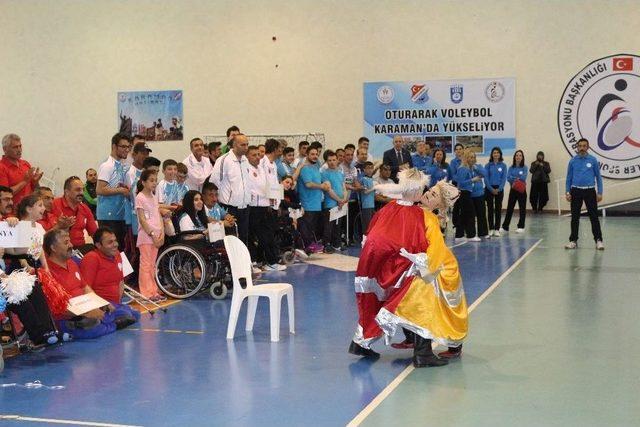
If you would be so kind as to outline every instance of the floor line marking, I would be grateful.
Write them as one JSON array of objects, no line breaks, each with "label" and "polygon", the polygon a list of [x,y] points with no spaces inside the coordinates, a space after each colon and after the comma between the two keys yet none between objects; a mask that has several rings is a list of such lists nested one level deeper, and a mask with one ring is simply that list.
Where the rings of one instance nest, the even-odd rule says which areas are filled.
[{"label": "floor line marking", "polygon": [[453,244],[455,245],[449,247],[449,249],[451,249],[464,245],[468,243],[467,241],[463,241],[463,242],[457,244]]},{"label": "floor line marking", "polygon": [[23,421],[36,422],[54,424],[81,425],[80,426],[108,427],[141,427],[143,426],[133,425],[118,424],[108,423],[92,422],[72,420],[58,419],[39,418],[31,417],[25,417],[18,415],[8,415],[0,414],[0,420]]},{"label": "floor line marking", "polygon": [[[347,427],[354,427],[358,426],[388,397],[409,374],[415,370],[414,366],[410,364],[390,383],[359,413],[347,424]],[[467,310],[470,314],[478,305],[481,302],[499,286],[502,281],[544,240],[540,239],[519,258],[501,275],[494,282]]]},{"label": "floor line marking", "polygon": [[501,283],[530,253],[534,251],[537,247],[544,239],[540,239],[530,248],[503,273],[488,289],[469,306],[469,312],[472,312],[479,304],[481,302],[493,292]]}]

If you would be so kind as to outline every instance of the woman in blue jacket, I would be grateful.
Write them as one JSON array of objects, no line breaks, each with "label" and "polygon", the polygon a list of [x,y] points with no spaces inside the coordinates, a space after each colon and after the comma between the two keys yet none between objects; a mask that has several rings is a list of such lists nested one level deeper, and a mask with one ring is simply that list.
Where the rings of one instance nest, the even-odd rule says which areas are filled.
[{"label": "woman in blue jacket", "polygon": [[427,169],[427,173],[430,177],[430,186],[432,186],[443,180],[448,181],[452,179],[451,171],[449,165],[446,161],[446,155],[443,149],[439,148],[434,150],[432,157],[432,163]]},{"label": "woman in blue jacket", "polygon": [[516,232],[522,234],[525,230],[526,206],[527,193],[526,195],[526,182],[528,170],[525,164],[524,154],[522,150],[518,150],[514,153],[512,166],[508,169],[507,179],[511,187],[509,192],[507,210],[501,232],[508,233],[510,223],[514,210],[516,201],[518,202],[519,214],[519,219]]},{"label": "woman in blue jacket", "polygon": [[[482,240],[476,234],[475,219],[477,214],[472,196],[474,189],[478,182],[482,182],[483,178],[478,169],[475,167],[476,159],[475,153],[468,149],[465,149],[462,155],[462,161],[455,178],[460,194],[459,198],[461,207],[460,216],[456,226],[455,241],[458,242],[466,241],[465,234],[469,241],[478,242]],[[478,187],[476,187],[476,195],[478,191]]]},{"label": "woman in blue jacket", "polygon": [[482,238],[486,239],[490,238],[486,212],[485,193],[485,183],[486,171],[484,167],[476,163],[475,154],[473,155],[472,174],[474,177],[478,176],[482,178],[481,180],[474,181],[472,189],[471,197],[474,207],[475,218],[477,226],[477,235]]},{"label": "woman in blue jacket", "polygon": [[500,237],[500,232],[501,214],[504,192],[504,186],[506,182],[507,174],[507,167],[503,161],[503,155],[502,151],[498,146],[491,149],[490,161],[485,165],[486,174],[485,178],[486,186],[486,201],[488,209],[488,220],[489,236],[493,236]]}]

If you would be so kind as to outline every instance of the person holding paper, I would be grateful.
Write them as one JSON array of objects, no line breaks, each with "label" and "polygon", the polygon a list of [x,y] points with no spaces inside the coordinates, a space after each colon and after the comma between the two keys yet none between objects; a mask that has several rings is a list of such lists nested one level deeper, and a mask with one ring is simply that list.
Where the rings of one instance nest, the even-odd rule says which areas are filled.
[{"label": "person holding paper", "polygon": [[[87,294],[93,294],[93,290],[82,281],[79,268],[72,258],[73,246],[68,232],[61,229],[53,229],[45,234],[43,246],[51,274],[56,281],[62,285],[72,298]],[[59,331],[71,334],[74,339],[87,339],[96,338],[114,332],[117,328],[116,319],[114,315],[115,307],[105,301],[105,306],[89,310],[81,315],[75,315],[71,312],[56,319]]]},{"label": "person holding paper", "polygon": [[[46,344],[52,345],[58,342],[60,337],[56,334],[55,328],[51,319],[51,315],[40,283],[36,281],[33,285],[29,294],[21,301],[7,304],[7,309],[16,315],[20,320],[24,326],[33,344],[37,347],[43,346]],[[0,219],[13,211],[13,192],[10,187],[0,186]],[[0,259],[0,279],[8,279],[5,270],[9,271],[5,265],[4,260]],[[16,227],[19,222],[17,218],[10,217],[2,220],[7,222],[10,227]],[[13,253],[23,253],[23,249],[5,248],[4,251],[0,248],[0,252]],[[63,340],[68,340],[68,334],[62,336]],[[10,269],[15,270],[15,264]],[[43,228],[38,223],[37,227]],[[10,301],[8,294],[6,298]]]},{"label": "person holding paper", "polygon": [[218,202],[218,189],[216,185],[210,182],[203,184],[202,199],[204,204],[204,208],[209,222],[222,222],[225,228],[229,228],[234,226],[235,222],[235,218],[226,211]]},{"label": "person holding paper", "polygon": [[341,209],[348,201],[348,196],[343,173],[338,167],[337,157],[334,151],[328,150],[325,152],[327,169],[321,172],[321,181],[330,183],[330,188],[324,191],[323,212],[323,217],[324,221],[323,232],[324,253],[330,254],[335,252],[336,249],[341,248],[340,235],[339,218],[333,221],[331,219],[331,212]]},{"label": "person holding paper", "polygon": [[[258,255],[253,258],[264,257],[263,271],[282,271],[287,268],[279,262],[279,249],[276,243],[274,232],[277,228],[276,213],[273,208],[276,200],[269,197],[268,193],[271,185],[278,185],[275,164],[268,159],[267,154],[260,161],[259,150],[254,146],[250,146],[247,153],[249,165],[247,173],[248,179],[248,187],[251,195],[249,225],[250,236],[254,236],[258,243]],[[279,143],[273,139],[268,139],[266,144],[270,154],[273,158],[274,152],[278,149]]]},{"label": "person holding paper", "polygon": [[153,193],[157,185],[157,174],[149,170],[144,170],[141,175],[137,184],[137,194],[135,200],[135,208],[140,227],[137,237],[137,246],[140,252],[139,285],[140,293],[154,302],[166,301],[166,297],[161,295],[155,279],[155,266],[158,250],[164,243],[164,227],[159,204]]},{"label": "person holding paper", "polygon": [[85,255],[80,265],[81,278],[97,295],[106,300],[114,306],[114,314],[117,323],[126,326],[134,323],[140,319],[140,313],[121,303],[124,287],[123,261],[115,234],[109,227],[99,227],[92,237],[96,248]]},{"label": "person holding paper", "polygon": [[35,274],[35,268],[41,268],[48,269],[42,246],[43,239],[45,232],[44,228],[37,222],[41,219],[45,209],[43,203],[38,194],[32,194],[23,198],[18,205],[17,210],[18,220],[31,222],[31,234],[29,239],[31,243],[29,247],[19,248],[9,248],[4,252],[16,256],[22,256],[17,259],[20,265],[14,267],[25,268],[31,274]]}]

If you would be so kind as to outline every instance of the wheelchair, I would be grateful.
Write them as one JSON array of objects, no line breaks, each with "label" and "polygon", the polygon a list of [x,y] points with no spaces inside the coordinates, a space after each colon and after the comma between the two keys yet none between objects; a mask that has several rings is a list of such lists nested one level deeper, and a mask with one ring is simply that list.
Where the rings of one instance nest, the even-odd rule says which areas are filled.
[{"label": "wheelchair", "polygon": [[168,296],[178,299],[185,299],[207,290],[213,299],[224,299],[232,287],[231,268],[222,242],[210,243],[206,240],[187,239],[189,235],[201,235],[202,231],[194,230],[180,233],[171,241],[161,248],[156,261],[156,280],[160,289]]},{"label": "wheelchair", "polygon": [[274,238],[280,251],[281,261],[285,264],[292,264],[294,261],[296,256],[295,252],[296,246],[304,249],[305,246],[300,233],[294,228],[292,219],[287,216],[279,216],[277,220],[277,228],[274,234]]}]

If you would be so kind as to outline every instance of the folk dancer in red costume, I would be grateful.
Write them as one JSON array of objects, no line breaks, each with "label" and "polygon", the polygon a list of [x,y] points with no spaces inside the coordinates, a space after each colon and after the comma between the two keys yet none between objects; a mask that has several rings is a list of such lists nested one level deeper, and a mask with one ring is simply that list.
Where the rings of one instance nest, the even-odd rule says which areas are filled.
[{"label": "folk dancer in red costume", "polygon": [[[382,184],[379,189],[385,193],[394,193],[399,199],[388,204],[374,216],[368,230],[356,273],[355,286],[359,315],[359,322],[349,349],[350,353],[371,358],[379,358],[379,354],[371,349],[371,345],[384,334],[387,345],[400,327],[413,333],[414,341],[413,363],[415,367],[441,366],[449,363],[446,359],[459,356],[468,325],[467,306],[457,261],[445,244],[441,229],[441,219],[431,211],[437,209],[443,213],[457,198],[457,190],[446,183],[439,183],[423,196],[423,191],[429,178],[414,168],[399,173],[399,184]],[[448,351],[436,356],[431,347],[432,341],[448,347]],[[420,201],[424,202],[425,208],[415,204]]]}]

